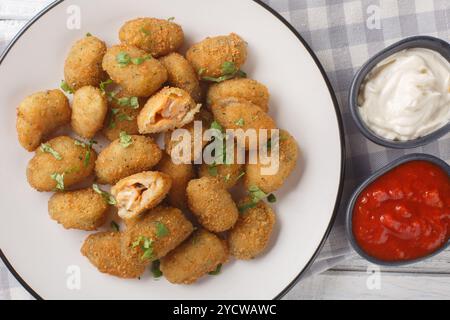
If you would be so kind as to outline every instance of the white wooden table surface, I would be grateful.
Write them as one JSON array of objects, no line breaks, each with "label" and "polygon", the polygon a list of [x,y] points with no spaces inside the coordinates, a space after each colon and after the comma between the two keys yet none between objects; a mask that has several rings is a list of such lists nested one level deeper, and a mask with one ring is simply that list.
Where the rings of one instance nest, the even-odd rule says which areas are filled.
[{"label": "white wooden table surface", "polygon": [[[450,299],[450,250],[430,260],[410,266],[391,268],[385,267],[379,268],[368,263],[356,255],[345,262],[321,274],[304,279],[286,295],[285,299]],[[16,1],[23,3],[24,10],[22,15],[0,15],[0,51],[4,48],[6,41],[22,27],[33,15],[36,9],[36,3],[45,3],[49,0],[0,0],[0,10],[7,2]]]}]

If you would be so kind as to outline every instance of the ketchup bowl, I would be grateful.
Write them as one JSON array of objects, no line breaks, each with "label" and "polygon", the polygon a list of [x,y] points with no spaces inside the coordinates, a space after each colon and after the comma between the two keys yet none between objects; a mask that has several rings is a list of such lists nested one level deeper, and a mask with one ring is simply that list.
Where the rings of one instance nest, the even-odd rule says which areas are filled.
[{"label": "ketchup bowl", "polygon": [[436,130],[423,136],[410,140],[391,140],[378,135],[373,131],[369,127],[362,118],[359,111],[358,97],[360,93],[361,88],[366,77],[380,62],[397,53],[406,49],[419,48],[429,49],[441,55],[445,59],[450,62],[450,43],[441,39],[429,36],[414,36],[399,41],[382,50],[370,58],[357,72],[354,76],[349,90],[348,103],[353,120],[361,133],[368,139],[377,144],[387,147],[399,149],[414,148],[427,144],[437,139],[450,132],[450,122]]},{"label": "ketchup bowl", "polygon": [[374,264],[390,266],[399,266],[418,262],[435,255],[446,249],[450,243],[450,212],[449,208],[450,200],[450,165],[435,156],[424,154],[410,154],[399,158],[376,172],[364,181],[354,192],[349,202],[346,213],[346,230],[347,236],[354,250],[362,257]]}]

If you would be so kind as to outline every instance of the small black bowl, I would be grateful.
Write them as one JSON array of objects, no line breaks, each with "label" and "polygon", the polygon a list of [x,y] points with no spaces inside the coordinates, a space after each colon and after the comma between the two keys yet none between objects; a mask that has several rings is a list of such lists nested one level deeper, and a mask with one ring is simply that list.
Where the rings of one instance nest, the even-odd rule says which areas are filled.
[{"label": "small black bowl", "polygon": [[360,247],[354,236],[352,225],[354,205],[360,194],[365,188],[381,176],[398,166],[411,161],[421,160],[430,162],[440,167],[450,176],[450,165],[435,156],[424,154],[416,153],[403,156],[392,162],[374,173],[363,182],[354,192],[349,202],[346,213],[346,233],[350,243],[356,252],[362,257],[370,262],[378,265],[393,266],[400,266],[415,263],[436,255],[446,249],[450,245],[450,240],[441,247],[435,251],[426,256],[410,260],[400,261],[384,261],[371,256]]},{"label": "small black bowl", "polygon": [[349,107],[354,121],[359,129],[365,137],[377,144],[387,147],[400,149],[403,148],[415,148],[429,143],[436,140],[450,131],[450,122],[446,125],[435,131],[425,136],[413,140],[405,141],[401,141],[389,140],[379,136],[370,130],[361,118],[358,109],[358,96],[361,85],[369,72],[380,62],[393,54],[408,48],[425,48],[433,50],[437,52],[450,62],[450,44],[443,40],[428,36],[413,36],[400,41],[386,48],[375,55],[366,62],[355,75],[350,88],[349,97]]}]

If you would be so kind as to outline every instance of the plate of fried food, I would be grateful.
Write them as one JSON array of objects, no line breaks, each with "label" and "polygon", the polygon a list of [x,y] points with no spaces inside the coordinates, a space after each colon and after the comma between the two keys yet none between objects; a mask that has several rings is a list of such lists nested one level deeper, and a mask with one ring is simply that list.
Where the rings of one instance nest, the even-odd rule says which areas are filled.
[{"label": "plate of fried food", "polygon": [[331,228],[342,188],[343,144],[340,117],[332,90],[318,61],[302,39],[284,19],[260,2],[254,1],[184,0],[130,0],[125,3],[98,0],[94,3],[68,0],[54,2],[24,28],[2,56],[0,67],[1,134],[3,155],[0,159],[2,185],[0,240],[1,257],[13,274],[34,297],[45,299],[271,299],[281,297],[297,282],[314,260]]}]

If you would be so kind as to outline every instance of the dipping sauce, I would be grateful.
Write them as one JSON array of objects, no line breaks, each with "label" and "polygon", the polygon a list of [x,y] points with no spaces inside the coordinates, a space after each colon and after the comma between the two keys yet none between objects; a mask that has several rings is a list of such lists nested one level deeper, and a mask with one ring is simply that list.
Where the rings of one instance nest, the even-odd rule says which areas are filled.
[{"label": "dipping sauce", "polygon": [[395,53],[376,65],[366,77],[362,83],[358,98],[358,109],[361,117],[370,130],[379,136],[389,140],[404,141],[412,140],[429,134],[446,125],[450,120],[450,63],[442,55],[435,51],[423,48],[412,48]]},{"label": "dipping sauce", "polygon": [[386,261],[401,261],[410,260],[428,255],[444,245],[450,236],[450,178],[442,168],[428,161],[412,161],[398,166],[377,179],[361,192],[354,206],[353,213],[353,234],[360,247],[370,256]]}]

